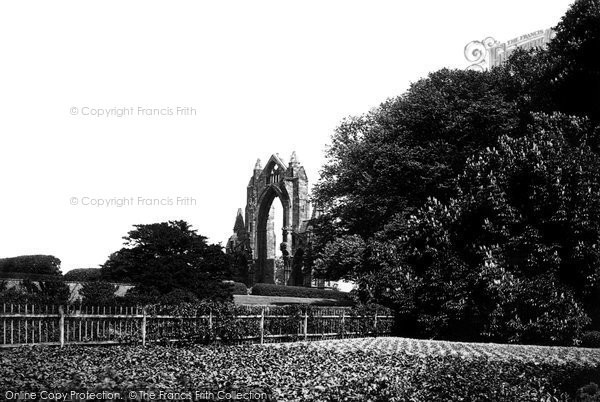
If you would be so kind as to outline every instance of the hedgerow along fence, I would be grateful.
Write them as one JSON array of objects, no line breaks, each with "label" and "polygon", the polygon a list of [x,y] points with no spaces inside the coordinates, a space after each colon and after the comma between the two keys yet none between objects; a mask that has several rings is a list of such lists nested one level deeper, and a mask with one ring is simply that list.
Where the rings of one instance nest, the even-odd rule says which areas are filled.
[{"label": "hedgerow along fence", "polygon": [[138,343],[144,345],[150,342],[180,342],[209,343],[213,342],[258,343],[385,335],[391,333],[394,319],[388,310],[371,308],[293,307],[228,306],[224,308],[196,309],[192,307],[181,309],[164,306],[131,307],[119,306],[44,306],[4,304],[0,313],[0,347],[14,347],[28,345],[104,344]]}]

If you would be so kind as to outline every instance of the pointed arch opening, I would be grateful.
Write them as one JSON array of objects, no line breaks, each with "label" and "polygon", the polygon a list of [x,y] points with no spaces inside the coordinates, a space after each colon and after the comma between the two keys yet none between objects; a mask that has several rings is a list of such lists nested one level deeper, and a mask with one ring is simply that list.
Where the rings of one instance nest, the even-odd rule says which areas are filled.
[{"label": "pointed arch opening", "polygon": [[283,245],[286,245],[289,239],[288,227],[289,221],[289,209],[290,203],[286,193],[274,186],[270,186],[265,191],[259,202],[257,220],[257,234],[256,243],[257,251],[256,255],[257,261],[258,274],[257,281],[264,283],[276,283],[278,266],[277,262],[278,258],[285,260],[288,252]]},{"label": "pointed arch opening", "polygon": [[[308,180],[303,168],[299,163],[295,154],[291,155],[289,167],[277,154],[272,154],[263,169],[261,162],[257,161],[247,187],[247,195],[245,231],[245,237],[248,249],[252,259],[249,263],[249,275],[251,283],[275,283],[275,262],[279,258],[285,261],[284,268],[284,277],[277,283],[290,284],[291,275],[304,276],[305,284],[310,276],[303,272],[299,275],[292,274],[294,256],[306,234],[306,223],[309,219],[310,210],[308,192]],[[302,259],[302,252],[295,260],[298,267]],[[292,281],[300,282],[299,278]],[[234,229],[236,233],[242,231]]]}]

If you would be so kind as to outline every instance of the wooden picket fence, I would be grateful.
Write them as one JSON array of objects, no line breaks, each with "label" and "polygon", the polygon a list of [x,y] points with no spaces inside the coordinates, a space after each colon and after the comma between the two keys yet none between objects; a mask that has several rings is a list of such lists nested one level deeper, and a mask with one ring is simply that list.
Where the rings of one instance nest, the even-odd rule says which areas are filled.
[{"label": "wooden picket fence", "polygon": [[159,340],[177,341],[182,339],[183,334],[211,334],[214,340],[222,340],[217,334],[234,326],[241,331],[233,340],[237,342],[250,342],[261,343],[294,340],[329,339],[333,338],[382,335],[391,333],[394,318],[388,312],[358,315],[350,308],[315,308],[293,316],[278,307],[256,307],[238,310],[235,314],[226,317],[221,314],[188,315],[190,316],[149,314],[145,307],[110,306],[106,307],[41,306],[4,304],[0,312],[0,347],[14,347],[26,345],[58,345],[62,347],[67,344],[116,344],[139,343],[143,345]]}]

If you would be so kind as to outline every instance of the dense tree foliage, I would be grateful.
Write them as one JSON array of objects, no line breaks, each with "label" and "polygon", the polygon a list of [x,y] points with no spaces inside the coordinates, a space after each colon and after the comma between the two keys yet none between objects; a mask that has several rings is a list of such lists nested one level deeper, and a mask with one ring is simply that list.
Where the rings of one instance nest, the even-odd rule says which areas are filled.
[{"label": "dense tree foliage", "polygon": [[231,278],[232,280],[246,284],[250,284],[249,261],[251,258],[248,252],[246,251],[235,250],[233,253],[227,255],[230,260],[231,268]]},{"label": "dense tree foliage", "polygon": [[[595,78],[600,73],[595,56],[600,50],[597,39],[600,35],[599,0],[580,0],[575,3],[557,27],[556,37],[548,50],[517,51],[505,65],[483,72],[442,69],[414,83],[404,95],[387,101],[366,115],[348,118],[336,129],[326,155],[327,160],[314,191],[314,198],[324,212],[315,225],[315,252],[321,255],[326,244],[347,235],[358,235],[366,242],[383,228],[396,213],[402,213],[407,217],[430,196],[445,202],[455,194],[455,179],[461,172],[468,157],[496,144],[500,136],[520,137],[532,122],[531,113],[560,111],[588,116],[595,125],[597,102],[590,98],[568,101],[569,86],[560,84],[571,74],[586,90],[581,93],[600,94]],[[589,145],[596,150],[600,149],[597,138],[589,138]]]},{"label": "dense tree foliage", "polygon": [[200,235],[184,221],[171,221],[161,223],[138,225],[124,237],[125,247],[111,255],[108,260],[102,267],[102,279],[109,281],[132,282],[139,286],[138,292],[166,294],[176,289],[188,290],[201,299],[229,299],[231,295],[230,285],[223,283],[223,279],[230,279],[231,262],[220,245],[208,244],[205,237]]},{"label": "dense tree foliage", "polygon": [[547,50],[516,51],[506,64],[485,72],[440,70],[413,84],[403,96],[389,100],[366,115],[345,120],[334,134],[314,197],[324,212],[315,224],[314,263],[318,273],[330,279],[344,278],[357,282],[359,298],[394,305],[407,331],[415,335],[467,339],[490,339],[519,342],[573,343],[593,318],[594,326],[600,326],[598,260],[600,213],[598,169],[600,151],[599,108],[600,0],[577,0],[556,28],[556,36]]},{"label": "dense tree foliage", "polygon": [[482,73],[471,71],[441,70],[413,84],[406,94],[398,98],[389,100],[365,116],[349,118],[337,128],[327,153],[327,161],[314,192],[315,200],[325,211],[317,232],[328,240],[340,234],[357,234],[366,239],[377,231],[395,214],[419,206],[430,194],[445,200],[453,193],[453,179],[473,152],[494,143],[499,134],[512,133],[518,126],[516,103],[503,94],[504,73],[497,71]]},{"label": "dense tree foliage", "polygon": [[445,205],[434,198],[407,220],[399,218],[386,229],[393,233],[403,233],[393,243],[402,259],[396,277],[414,277],[412,284],[397,281],[395,291],[402,294],[402,310],[414,315],[419,333],[431,336],[472,339],[477,338],[521,342],[571,343],[580,336],[591,315],[596,316],[600,275],[600,157],[585,144],[586,122],[557,115],[550,118],[540,115],[531,135],[518,139],[502,137],[498,145],[469,160],[458,182],[458,196]]},{"label": "dense tree foliage", "polygon": [[578,115],[586,115],[596,122],[600,122],[600,56],[600,0],[579,0],[574,2],[556,28],[557,34],[549,46],[548,52],[552,63],[552,83],[557,109],[566,113]]},{"label": "dense tree foliage", "polygon": [[0,259],[0,272],[5,273],[21,273],[43,275],[53,275],[60,276],[61,272],[60,268],[61,260],[51,255],[26,255],[24,256],[20,256]]},{"label": "dense tree foliage", "polygon": [[85,282],[79,291],[79,295],[81,296],[81,301],[83,304],[94,305],[94,306],[111,304],[115,304],[115,293],[117,289],[116,285],[107,282],[99,281]]}]

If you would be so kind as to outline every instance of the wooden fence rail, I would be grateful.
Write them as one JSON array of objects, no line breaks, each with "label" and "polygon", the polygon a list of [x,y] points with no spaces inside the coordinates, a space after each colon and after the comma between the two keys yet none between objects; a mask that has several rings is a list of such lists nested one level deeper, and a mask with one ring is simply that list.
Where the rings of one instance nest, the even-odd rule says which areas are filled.
[{"label": "wooden fence rail", "polygon": [[[232,340],[238,342],[276,342],[292,339],[308,340],[338,337],[367,336],[390,333],[394,318],[388,314],[354,315],[349,308],[328,308],[305,310],[299,315],[282,314],[277,308],[262,307],[259,315],[255,309],[226,316],[209,314],[188,316],[149,314],[144,307],[87,307],[83,309],[66,309],[61,306],[4,305],[0,309],[0,348],[27,345],[58,345],[62,347],[66,344],[110,344],[139,343],[143,345],[160,340],[175,341],[205,336],[215,340]],[[222,334],[233,329],[237,331],[227,339]]]}]

